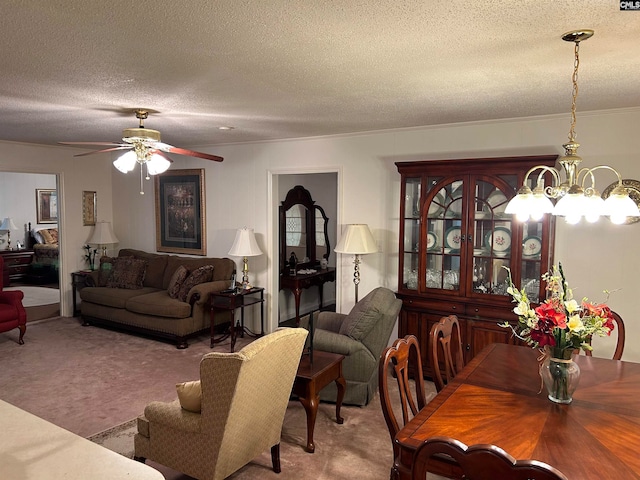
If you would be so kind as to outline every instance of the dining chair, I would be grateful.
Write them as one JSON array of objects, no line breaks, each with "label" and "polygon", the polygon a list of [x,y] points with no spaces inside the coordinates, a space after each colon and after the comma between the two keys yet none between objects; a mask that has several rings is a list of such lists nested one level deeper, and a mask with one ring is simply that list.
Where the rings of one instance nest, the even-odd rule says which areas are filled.
[{"label": "dining chair", "polygon": [[[625,326],[622,318],[617,312],[611,311],[612,315],[615,325],[614,333],[617,333],[617,341],[615,350],[612,359],[615,360],[621,360],[623,354],[625,343]],[[585,355],[592,356],[592,351],[585,351]],[[591,344],[591,338],[589,338],[588,343]]]},{"label": "dining chair", "polygon": [[[388,428],[395,457],[398,452],[395,442],[395,438],[400,429],[426,405],[425,387],[418,339],[413,335],[408,335],[403,338],[399,338],[389,347],[385,349],[380,357],[378,375],[379,395],[383,414]],[[391,376],[396,378],[399,395],[399,403],[396,395],[391,389],[390,380]],[[402,414],[402,426],[394,410],[394,406],[400,403]],[[413,388],[409,379],[411,374],[415,379],[415,388]],[[388,374],[392,368],[392,375]]]},{"label": "dining chair", "polygon": [[534,479],[539,480],[568,480],[566,476],[555,468],[545,463],[534,460],[517,460],[500,448],[494,445],[482,444],[467,446],[458,440],[447,437],[431,437],[423,442],[417,449],[414,457],[411,476],[412,480],[425,480],[430,461],[435,456],[449,456],[458,464],[463,473],[463,478],[469,478],[475,480],[493,480],[497,479],[524,480]]},{"label": "dining chair", "polygon": [[[464,366],[461,331],[458,319],[454,314],[446,317],[442,317],[439,322],[432,326],[429,339],[429,353],[433,380],[437,391],[440,392],[455,376]],[[441,368],[444,368],[445,381],[443,377]]]}]

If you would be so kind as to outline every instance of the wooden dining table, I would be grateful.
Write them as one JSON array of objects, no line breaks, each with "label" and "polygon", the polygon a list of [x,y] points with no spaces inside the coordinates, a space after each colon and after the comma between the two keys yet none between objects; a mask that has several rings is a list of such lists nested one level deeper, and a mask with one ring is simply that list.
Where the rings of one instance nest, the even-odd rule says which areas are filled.
[{"label": "wooden dining table", "polygon": [[[484,349],[428,404],[396,435],[399,451],[392,470],[392,476],[398,479],[410,479],[414,452],[423,441],[434,436],[452,437],[466,444],[495,444],[517,459],[534,459],[554,466],[572,480],[640,479],[640,364],[581,355],[574,357],[581,369],[580,382],[570,404],[562,405],[550,402],[546,390],[540,392],[541,382],[539,374],[538,351],[525,346],[491,344]],[[454,474],[456,466],[440,461],[433,471],[442,474]]]}]

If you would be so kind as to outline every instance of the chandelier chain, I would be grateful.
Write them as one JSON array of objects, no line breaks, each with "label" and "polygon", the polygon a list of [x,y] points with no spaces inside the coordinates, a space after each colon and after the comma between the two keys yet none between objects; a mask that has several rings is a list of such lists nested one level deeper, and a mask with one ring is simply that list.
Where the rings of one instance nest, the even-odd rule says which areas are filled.
[{"label": "chandelier chain", "polygon": [[572,78],[572,93],[571,116],[571,123],[569,135],[569,141],[574,143],[575,139],[576,109],[576,105],[578,93],[578,79],[579,57],[579,41],[575,41],[575,50],[574,68]]}]

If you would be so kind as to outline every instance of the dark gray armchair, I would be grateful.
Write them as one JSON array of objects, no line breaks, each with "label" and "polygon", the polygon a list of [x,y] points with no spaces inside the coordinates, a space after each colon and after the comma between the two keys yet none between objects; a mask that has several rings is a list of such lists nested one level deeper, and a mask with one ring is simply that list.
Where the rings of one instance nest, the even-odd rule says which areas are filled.
[{"label": "dark gray armchair", "polygon": [[[355,405],[367,405],[372,399],[378,388],[378,363],[381,353],[387,346],[402,303],[391,290],[379,286],[358,302],[348,315],[332,312],[322,312],[314,315],[313,349],[346,355],[343,364],[343,374],[346,381],[346,390],[343,403]],[[331,383],[320,392],[321,400],[336,402],[337,390],[335,384]],[[308,316],[301,319],[301,325],[308,329]]]}]

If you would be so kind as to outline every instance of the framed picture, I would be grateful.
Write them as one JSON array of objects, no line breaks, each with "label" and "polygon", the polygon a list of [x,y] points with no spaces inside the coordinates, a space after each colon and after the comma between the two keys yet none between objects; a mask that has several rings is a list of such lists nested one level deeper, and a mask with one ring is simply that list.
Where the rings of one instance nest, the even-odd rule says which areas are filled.
[{"label": "framed picture", "polygon": [[97,208],[97,195],[95,191],[82,191],[83,226],[92,226],[96,224]]},{"label": "framed picture", "polygon": [[156,251],[161,252],[206,255],[205,201],[204,180],[204,169],[171,170],[155,177],[156,240]]},{"label": "framed picture", "polygon": [[37,224],[54,224],[58,222],[57,203],[57,191],[54,189],[36,189],[36,198],[37,220]]}]

